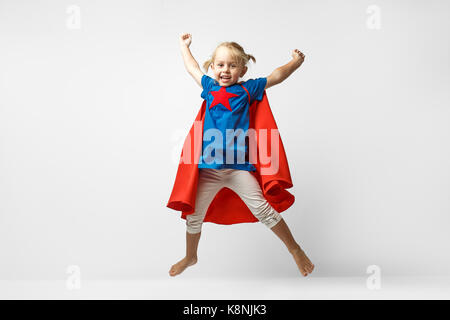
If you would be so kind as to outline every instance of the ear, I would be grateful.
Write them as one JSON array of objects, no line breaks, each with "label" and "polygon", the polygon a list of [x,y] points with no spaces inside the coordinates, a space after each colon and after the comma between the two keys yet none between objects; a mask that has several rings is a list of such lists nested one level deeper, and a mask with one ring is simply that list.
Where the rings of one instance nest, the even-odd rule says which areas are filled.
[{"label": "ear", "polygon": [[244,67],[240,75],[240,77],[243,77],[247,71],[248,70],[247,66],[244,66]]}]

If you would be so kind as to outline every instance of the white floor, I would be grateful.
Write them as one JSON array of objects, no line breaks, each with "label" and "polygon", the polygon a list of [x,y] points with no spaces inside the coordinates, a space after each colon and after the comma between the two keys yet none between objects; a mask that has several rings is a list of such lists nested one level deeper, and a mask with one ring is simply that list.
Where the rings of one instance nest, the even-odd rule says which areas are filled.
[{"label": "white floor", "polygon": [[366,284],[366,278],[354,278],[338,277],[334,278],[312,277],[301,278],[241,279],[190,278],[176,277],[172,278],[168,276],[167,279],[147,279],[128,281],[82,281],[79,289],[69,289],[65,281],[0,281],[0,299],[152,299],[156,300],[163,299],[171,300],[190,299],[222,299],[226,300],[231,299],[237,300],[250,299],[254,300],[265,299],[287,300],[298,299],[450,299],[450,277],[382,277],[380,289],[369,289]]}]

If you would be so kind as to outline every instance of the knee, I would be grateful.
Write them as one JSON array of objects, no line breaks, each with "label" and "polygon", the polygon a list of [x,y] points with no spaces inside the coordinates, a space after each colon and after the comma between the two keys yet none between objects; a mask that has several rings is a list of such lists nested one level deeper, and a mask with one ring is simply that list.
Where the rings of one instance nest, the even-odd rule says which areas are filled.
[{"label": "knee", "polygon": [[282,218],[280,214],[268,203],[265,203],[265,205],[259,208],[258,213],[254,215],[264,224],[269,228],[271,228],[277,224]]},{"label": "knee", "polygon": [[194,227],[187,226],[186,229],[187,232],[191,234],[197,234],[201,232],[201,227],[197,228],[192,228]]},{"label": "knee", "polygon": [[194,219],[191,219],[187,218],[186,221],[186,231],[191,234],[196,234],[201,232],[202,222],[203,221],[198,221]]},{"label": "knee", "polygon": [[275,210],[276,214],[274,215],[266,221],[265,225],[270,229],[279,223],[282,219],[281,215],[277,212]]}]

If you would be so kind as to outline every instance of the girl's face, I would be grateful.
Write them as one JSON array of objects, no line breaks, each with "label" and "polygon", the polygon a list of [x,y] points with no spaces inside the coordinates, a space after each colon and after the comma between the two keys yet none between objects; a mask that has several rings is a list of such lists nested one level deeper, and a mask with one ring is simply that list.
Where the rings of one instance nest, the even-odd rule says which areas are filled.
[{"label": "girl's face", "polygon": [[215,79],[218,81],[220,86],[230,86],[234,84],[238,81],[240,77],[244,76],[245,72],[247,71],[247,67],[238,64],[232,57],[229,49],[225,47],[219,47],[216,52],[215,59],[211,67],[212,71],[213,69]]}]

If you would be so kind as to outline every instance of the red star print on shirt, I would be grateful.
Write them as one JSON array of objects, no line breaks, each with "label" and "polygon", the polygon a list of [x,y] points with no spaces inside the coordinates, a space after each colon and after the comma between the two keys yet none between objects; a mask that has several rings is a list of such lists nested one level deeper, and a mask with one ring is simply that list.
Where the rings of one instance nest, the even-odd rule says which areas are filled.
[{"label": "red star print on shirt", "polygon": [[211,104],[209,109],[218,104],[221,104],[229,110],[232,111],[229,101],[229,98],[235,97],[239,96],[239,95],[227,92],[225,88],[226,87],[221,87],[219,91],[210,91],[214,98]]}]

